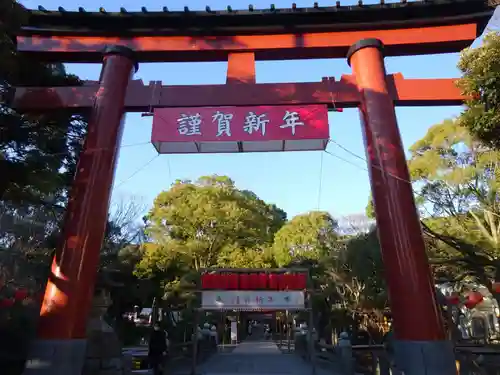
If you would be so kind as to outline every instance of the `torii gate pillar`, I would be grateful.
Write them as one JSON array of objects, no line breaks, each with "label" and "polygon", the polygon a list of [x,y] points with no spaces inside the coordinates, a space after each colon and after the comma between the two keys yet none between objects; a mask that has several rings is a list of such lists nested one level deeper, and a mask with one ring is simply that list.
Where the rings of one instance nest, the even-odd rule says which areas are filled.
[{"label": "torii gate pillar", "polygon": [[360,112],[371,183],[379,239],[383,258],[393,320],[395,340],[394,344],[397,366],[407,375],[456,375],[454,354],[452,344],[446,338],[443,322],[436,299],[434,283],[430,270],[406,160],[397,122],[393,101],[388,92],[382,42],[377,39],[364,39],[351,46],[347,58],[351,66],[361,99]]},{"label": "torii gate pillar", "polygon": [[105,49],[98,91],[91,111],[85,143],[79,159],[70,194],[64,222],[61,241],[56,250],[46,288],[39,319],[37,336],[30,353],[24,374],[57,375],[80,374],[85,360],[87,322],[93,298],[101,249],[107,223],[110,197],[114,174],[123,128],[124,103],[128,85],[134,69],[133,52],[128,47],[112,46]]}]

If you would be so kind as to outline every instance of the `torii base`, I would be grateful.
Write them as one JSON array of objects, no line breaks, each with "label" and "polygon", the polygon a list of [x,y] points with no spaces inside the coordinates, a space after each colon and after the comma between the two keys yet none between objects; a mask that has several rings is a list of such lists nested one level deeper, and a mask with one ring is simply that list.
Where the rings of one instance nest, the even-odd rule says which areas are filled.
[{"label": "torii base", "polygon": [[83,369],[86,355],[87,339],[74,339],[72,340],[36,340],[32,343],[29,357],[23,375],[80,375]]},{"label": "torii base", "polygon": [[452,342],[448,340],[438,341],[418,341],[396,340],[394,343],[395,359],[396,365],[398,369],[403,371],[405,375],[456,375],[457,371],[455,361],[453,346]]}]

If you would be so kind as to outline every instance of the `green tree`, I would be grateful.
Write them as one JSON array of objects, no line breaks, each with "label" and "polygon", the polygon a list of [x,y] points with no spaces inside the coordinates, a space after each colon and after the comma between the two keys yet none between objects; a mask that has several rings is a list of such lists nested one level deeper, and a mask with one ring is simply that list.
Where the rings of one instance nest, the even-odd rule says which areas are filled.
[{"label": "green tree", "polygon": [[[19,114],[5,105],[0,105],[0,131],[2,135],[0,142],[1,175],[6,177],[0,183],[0,199],[14,203],[23,202],[29,202],[35,205],[44,205],[64,204],[74,173],[79,153],[82,147],[87,125],[86,118],[80,115],[73,115],[66,111],[55,111],[40,115]],[[65,75],[61,76],[53,66],[36,65],[31,61],[25,61],[20,59],[18,68],[22,78],[11,83],[17,85],[29,84],[35,86],[46,86],[77,85],[81,82],[75,76]]]},{"label": "green tree", "polygon": [[276,262],[280,266],[286,266],[295,259],[318,259],[327,254],[334,249],[338,237],[335,231],[337,227],[337,223],[328,212],[313,211],[306,214],[296,216],[282,227],[276,234],[273,246],[273,252]]},{"label": "green tree", "polygon": [[177,181],[170,189],[159,194],[146,218],[146,233],[148,242],[143,245],[143,255],[135,271],[142,277],[156,278],[165,297],[177,295],[182,291],[193,287],[202,268],[217,267],[267,267],[271,265],[271,259],[268,248],[272,243],[275,233],[285,221],[287,215],[275,206],[267,204],[251,192],[237,189],[233,181],[225,176],[204,176],[195,181]]},{"label": "green tree", "polygon": [[419,188],[419,195],[424,207],[431,216],[453,218],[453,223],[459,226],[463,233],[476,242],[488,247],[497,249],[499,245],[498,231],[499,223],[498,189],[500,181],[498,171],[500,154],[472,138],[466,128],[460,126],[457,121],[447,120],[442,123],[431,127],[423,138],[415,143],[410,149],[411,157],[409,164],[410,173],[414,182]]},{"label": "green tree", "polygon": [[459,82],[459,86],[465,95],[469,97],[466,103],[468,108],[459,116],[459,123],[470,130],[471,134],[481,140],[487,145],[500,150],[500,34],[497,32],[492,32],[483,39],[483,44],[477,48],[470,48],[463,51],[458,66],[463,75]]},{"label": "green tree", "polygon": [[215,266],[222,251],[225,247],[236,244],[241,248],[254,248],[267,245],[272,242],[279,220],[283,221],[283,211],[267,204],[254,195],[236,188],[233,181],[223,176],[210,176],[201,178],[195,182],[178,181],[170,189],[159,194],[147,218],[146,233],[152,243],[168,247],[171,253],[181,255],[191,262],[190,266],[196,270],[203,268]]},{"label": "green tree", "polygon": [[[360,315],[367,316],[377,312],[379,317],[381,312],[387,306],[387,295],[383,273],[383,265],[377,235],[374,230],[369,233],[343,237],[337,237],[335,245],[326,253],[315,258],[297,257],[288,264],[289,267],[300,267],[308,269],[312,279],[313,299],[313,308],[317,317],[316,326],[320,334],[325,340],[330,341],[333,328],[345,329],[352,324],[356,325],[356,317]],[[372,327],[381,321],[372,319],[368,321]],[[379,328],[369,329],[374,333],[378,333]]]},{"label": "green tree", "polygon": [[43,288],[52,253],[56,243],[69,189],[76,166],[77,158],[83,142],[87,125],[85,116],[72,114],[67,111],[56,111],[40,114],[18,113],[8,105],[13,86],[56,86],[81,84],[77,77],[66,74],[63,64],[45,64],[16,52],[16,46],[12,36],[17,34],[28,15],[25,9],[15,1],[1,0],[0,5],[0,175],[0,223],[2,229],[0,236],[0,246],[2,263],[16,283],[37,289]]},{"label": "green tree", "polygon": [[69,189],[85,134],[87,124],[85,116],[72,114],[68,111],[56,111],[40,114],[18,113],[8,105],[12,87],[17,86],[48,86],[77,85],[81,83],[77,77],[66,74],[63,64],[45,64],[17,53],[12,36],[16,35],[28,15],[25,9],[15,1],[3,0],[0,3],[0,98],[0,156],[0,218],[3,230],[0,236],[1,247],[14,251],[21,251],[20,256],[32,256],[33,251],[41,248],[44,254],[55,245]]},{"label": "green tree", "polygon": [[354,301],[358,308],[365,309],[373,308],[382,309],[387,305],[387,294],[386,285],[384,277],[384,267],[378,238],[376,230],[373,230],[368,233],[359,234],[350,238],[347,242],[340,255],[341,267],[345,273],[351,280],[355,280],[358,284],[363,286],[358,298]]},{"label": "green tree", "polygon": [[41,114],[20,114],[8,106],[12,87],[19,86],[73,86],[81,84],[77,77],[67,74],[62,64],[45,64],[22,54],[18,54],[13,36],[17,34],[29,15],[23,6],[12,0],[0,0],[0,99],[0,161],[0,176],[0,197],[4,202],[4,209],[7,202],[34,205],[33,209],[50,209],[50,205],[64,203],[68,187],[72,180],[78,155],[82,145],[86,128],[86,117],[79,115],[74,115],[67,111],[53,111]]},{"label": "green tree", "polygon": [[437,264],[452,264],[458,267],[465,267],[465,274],[474,275],[488,285],[491,278],[495,278],[499,263],[499,252],[500,216],[498,191],[499,183],[499,152],[486,146],[471,136],[466,128],[462,126],[460,121],[447,120],[442,123],[431,127],[425,136],[410,148],[411,156],[409,167],[414,184],[419,190],[420,208],[425,211],[427,218],[424,222],[424,231],[429,238],[441,242],[433,248],[435,258],[431,260]]},{"label": "green tree", "polygon": [[462,229],[454,223],[454,218],[439,217],[437,218],[426,218],[422,223],[427,252],[435,280],[439,283],[444,282],[459,282],[470,277],[482,281],[487,285],[488,283],[486,275],[482,250],[476,251],[477,246],[467,240],[464,236]]},{"label": "green tree", "polygon": [[235,244],[234,246],[226,246],[221,252],[219,256],[217,266],[224,268],[270,268],[275,265],[273,256],[270,248],[258,249],[242,249]]},{"label": "green tree", "polygon": [[375,214],[373,200],[372,194],[370,194],[367,205],[365,209],[365,213],[367,217],[371,219],[375,219]]},{"label": "green tree", "polygon": [[27,18],[27,14],[21,5],[16,0],[1,0],[0,3],[0,80],[0,86],[4,85],[17,70],[16,59],[16,46],[12,38],[13,33],[20,29],[21,26]]}]

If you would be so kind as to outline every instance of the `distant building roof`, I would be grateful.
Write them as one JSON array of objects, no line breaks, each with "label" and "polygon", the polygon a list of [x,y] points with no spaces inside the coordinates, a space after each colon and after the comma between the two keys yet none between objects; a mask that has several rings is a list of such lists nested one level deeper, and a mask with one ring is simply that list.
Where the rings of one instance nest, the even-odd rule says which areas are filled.
[{"label": "distant building roof", "polygon": [[335,218],[338,220],[338,227],[336,230],[339,234],[344,235],[352,235],[366,233],[370,232],[374,227],[376,223],[375,220],[369,218],[365,215],[360,213],[358,214],[353,214]]}]

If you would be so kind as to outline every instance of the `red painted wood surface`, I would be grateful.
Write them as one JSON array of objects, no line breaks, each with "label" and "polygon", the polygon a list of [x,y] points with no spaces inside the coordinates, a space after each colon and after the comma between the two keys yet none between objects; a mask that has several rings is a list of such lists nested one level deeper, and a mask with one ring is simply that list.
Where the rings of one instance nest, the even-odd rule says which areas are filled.
[{"label": "red painted wood surface", "polygon": [[127,88],[135,63],[125,56],[114,54],[106,56],[102,71],[101,86],[95,99],[88,125],[88,131],[83,149],[80,155],[70,193],[60,242],[53,259],[42,305],[38,325],[38,339],[80,339],[86,337],[86,327],[91,306],[102,244],[108,217],[108,209],[116,162],[123,129],[123,105]]},{"label": "red painted wood surface", "polygon": [[[132,81],[129,86],[124,106],[128,112],[145,112],[152,108],[173,107],[236,106],[326,104],[332,107],[332,99],[339,108],[354,108],[360,103],[360,96],[352,76],[345,75],[338,81],[326,78],[321,82],[233,85],[163,86],[159,80],[146,85],[140,80]],[[401,74],[387,75],[387,81],[389,93],[396,106],[428,106],[461,105],[465,99],[453,79],[405,79]],[[91,108],[99,86],[97,82],[88,82],[82,87],[20,87],[16,88],[12,106],[21,111],[37,111],[67,108],[78,110]]]},{"label": "red painted wood surface", "polygon": [[387,83],[383,56],[379,46],[372,44],[356,51],[351,57],[353,73],[362,96],[360,108],[363,134],[366,146],[370,179],[381,249],[383,256],[386,281],[388,285],[395,335],[398,340],[421,341],[442,341],[446,338],[441,314],[437,303],[434,284],[427,257],[418,214],[416,208],[406,160],[393,103]]},{"label": "red painted wood surface", "polygon": [[100,62],[103,49],[109,45],[124,45],[136,51],[138,62],[178,62],[201,61],[227,61],[229,52],[254,52],[256,60],[275,60],[321,58],[345,58],[348,48],[359,40],[367,38],[378,38],[386,45],[386,56],[413,55],[458,52],[467,47],[476,39],[478,26],[475,22],[455,25],[405,28],[403,23],[400,28],[358,31],[320,32],[305,32],[296,34],[213,36],[139,36],[127,38],[99,36],[81,36],[77,35],[55,36],[17,36],[17,48],[20,52],[34,54],[43,59],[62,62]]}]

